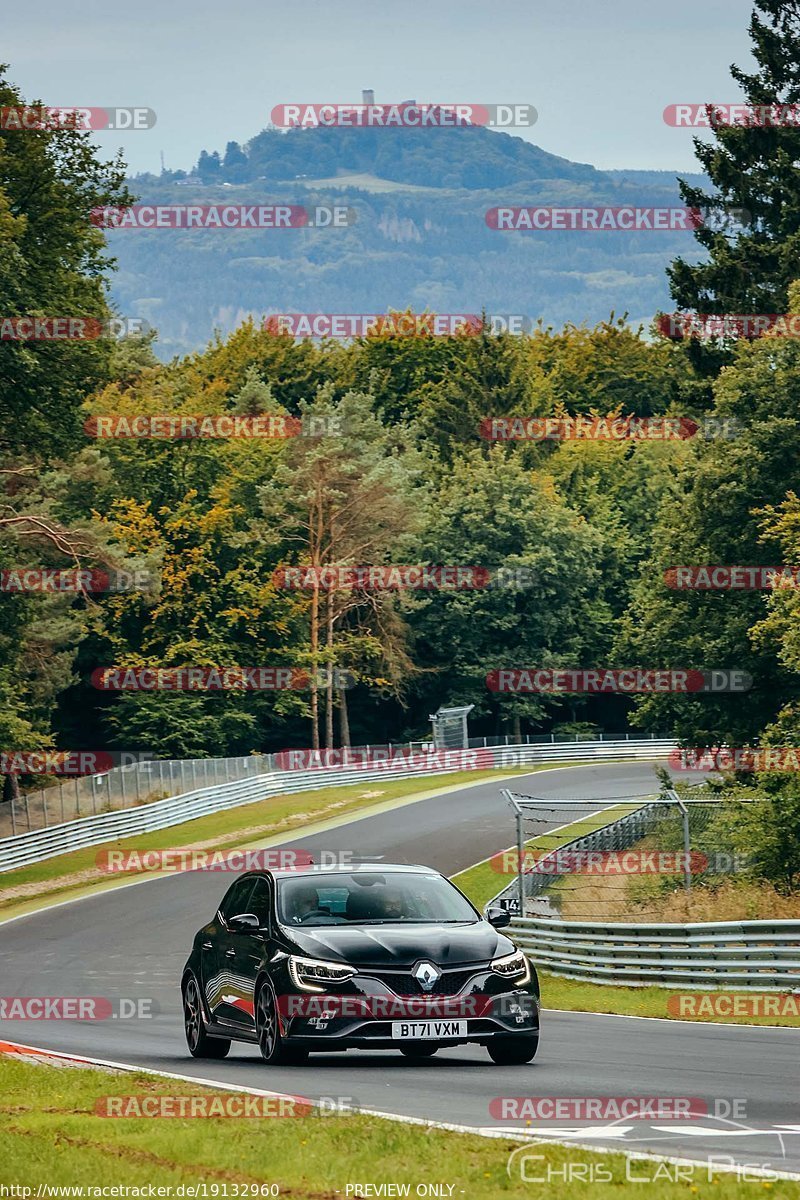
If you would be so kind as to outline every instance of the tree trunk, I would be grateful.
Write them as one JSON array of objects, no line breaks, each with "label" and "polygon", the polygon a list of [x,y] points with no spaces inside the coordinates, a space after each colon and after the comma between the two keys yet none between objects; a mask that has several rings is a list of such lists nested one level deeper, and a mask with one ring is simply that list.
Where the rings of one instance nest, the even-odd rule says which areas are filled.
[{"label": "tree trunk", "polygon": [[318,659],[319,639],[319,588],[315,586],[312,595],[310,639],[311,651],[311,722],[312,748],[317,751],[320,747],[319,732],[319,704],[318,675],[319,663]]},{"label": "tree trunk", "polygon": [[349,749],[351,744],[350,737],[349,720],[346,693],[346,689],[343,687],[338,690],[338,695],[340,715],[340,738],[341,746]]},{"label": "tree trunk", "polygon": [[[12,836],[17,836],[17,824],[16,820],[19,807],[19,800],[20,796],[18,775],[14,774],[7,774],[3,778],[0,794],[2,801],[8,804]],[[28,824],[30,828],[30,820],[28,815]]]},{"label": "tree trunk", "polygon": [[326,747],[332,750],[334,743],[334,686],[333,682],[334,668],[333,660],[334,628],[333,598],[331,593],[327,595],[327,636],[326,640],[328,653],[326,667],[327,671],[326,694]]},{"label": "tree trunk", "polygon": [[2,799],[3,803],[18,804],[19,800],[19,785],[18,776],[14,774],[7,774],[3,776]]},{"label": "tree trunk", "polygon": [[513,717],[513,739],[515,744],[521,744],[522,739],[521,736],[521,720],[519,714],[515,713]]}]

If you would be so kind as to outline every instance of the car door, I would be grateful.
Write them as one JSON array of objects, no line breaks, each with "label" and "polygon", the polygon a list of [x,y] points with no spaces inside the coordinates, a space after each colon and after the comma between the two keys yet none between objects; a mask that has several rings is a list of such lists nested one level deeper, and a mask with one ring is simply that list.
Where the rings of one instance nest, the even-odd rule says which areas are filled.
[{"label": "car door", "polygon": [[244,902],[247,906],[240,911],[255,915],[259,919],[260,929],[229,929],[227,936],[226,961],[232,964],[231,973],[236,979],[239,998],[235,1005],[235,1013],[231,1014],[231,1020],[252,1030],[254,1026],[254,999],[255,983],[263,962],[269,935],[271,904],[271,884],[265,876],[258,876]]},{"label": "car door", "polygon": [[237,969],[238,939],[241,935],[231,931],[230,922],[232,917],[249,911],[248,906],[249,898],[253,891],[255,880],[253,876],[246,876],[234,882],[221,903],[215,923],[215,934],[203,942],[203,980],[208,1008],[213,1020],[226,1024],[243,1025],[249,1016],[248,999],[252,1005],[252,995],[248,995],[246,979],[242,978]]}]

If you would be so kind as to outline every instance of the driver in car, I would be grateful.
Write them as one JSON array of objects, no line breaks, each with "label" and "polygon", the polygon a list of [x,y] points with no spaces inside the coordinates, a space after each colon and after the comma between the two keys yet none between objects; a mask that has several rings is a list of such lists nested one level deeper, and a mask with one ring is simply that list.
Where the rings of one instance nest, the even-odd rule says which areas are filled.
[{"label": "driver in car", "polygon": [[390,921],[403,919],[406,915],[405,908],[402,898],[399,893],[387,891],[381,898],[381,917],[386,920]]},{"label": "driver in car", "polygon": [[298,896],[294,899],[292,922],[297,924],[302,923],[305,917],[312,913],[319,912],[318,898],[315,890],[301,891]]}]

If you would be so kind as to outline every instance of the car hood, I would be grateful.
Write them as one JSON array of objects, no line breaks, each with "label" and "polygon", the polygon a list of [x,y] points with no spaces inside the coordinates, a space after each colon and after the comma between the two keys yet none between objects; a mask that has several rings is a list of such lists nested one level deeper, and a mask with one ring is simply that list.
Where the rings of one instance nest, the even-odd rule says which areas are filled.
[{"label": "car hood", "polygon": [[513,951],[513,943],[487,922],[482,921],[466,925],[434,924],[405,925],[401,924],[351,926],[283,927],[287,939],[296,945],[300,953],[316,958],[345,961],[355,965],[386,966],[412,966],[421,959],[429,958],[441,966],[484,962]]}]

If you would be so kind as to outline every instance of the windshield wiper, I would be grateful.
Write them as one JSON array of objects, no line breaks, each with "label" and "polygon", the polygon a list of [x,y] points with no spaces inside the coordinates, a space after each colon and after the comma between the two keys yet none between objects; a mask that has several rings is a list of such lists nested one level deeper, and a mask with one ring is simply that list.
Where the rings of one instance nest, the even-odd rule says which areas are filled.
[{"label": "windshield wiper", "polygon": [[346,923],[355,926],[400,924],[404,925],[417,924],[469,924],[476,923],[476,919],[460,918],[461,919],[411,918],[396,917],[398,918],[379,918],[363,919]]}]

